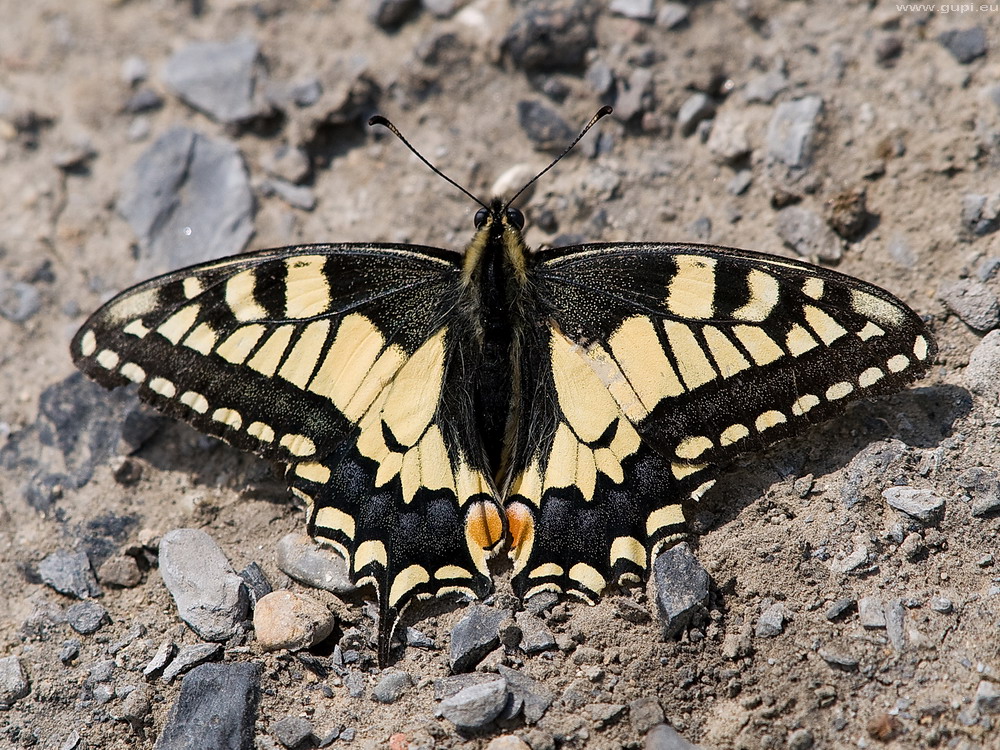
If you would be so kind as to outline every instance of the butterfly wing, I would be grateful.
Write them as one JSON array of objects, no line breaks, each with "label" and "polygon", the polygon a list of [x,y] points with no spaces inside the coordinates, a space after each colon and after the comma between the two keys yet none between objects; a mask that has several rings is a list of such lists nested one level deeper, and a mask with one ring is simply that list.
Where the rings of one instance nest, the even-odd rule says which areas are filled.
[{"label": "butterfly wing", "polygon": [[469,371],[481,355],[464,319],[455,313],[459,292],[460,256],[434,249],[393,245],[316,245],[265,251],[183,269],[136,286],[107,303],[84,324],[71,344],[75,363],[107,388],[137,382],[140,397],[158,408],[236,446],[288,465],[288,478],[294,492],[306,502],[310,533],[336,548],[349,562],[352,581],[375,583],[380,604],[379,657],[384,664],[395,622],[408,601],[454,590],[482,596],[490,587],[485,555],[503,535],[503,523],[470,412]]},{"label": "butterfly wing", "polygon": [[682,502],[707,490],[719,468],[741,452],[765,446],[838,412],[851,400],[898,389],[926,369],[935,354],[934,345],[919,316],[887,292],[857,279],[790,259],[713,246],[633,243],[583,246],[539,253],[532,273],[539,303],[536,358],[524,362],[522,392],[534,395],[521,420],[506,511],[514,538],[515,588],[522,596],[544,589],[568,590],[593,600],[609,582],[644,577],[650,558],[683,532]]}]

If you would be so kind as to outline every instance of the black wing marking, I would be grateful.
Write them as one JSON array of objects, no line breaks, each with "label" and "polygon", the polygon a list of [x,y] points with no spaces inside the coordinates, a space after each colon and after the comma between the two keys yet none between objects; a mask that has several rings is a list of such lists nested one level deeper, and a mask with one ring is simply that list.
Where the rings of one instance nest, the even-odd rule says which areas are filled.
[{"label": "black wing marking", "polygon": [[479,356],[463,321],[453,313],[459,293],[460,256],[435,249],[393,245],[315,245],[264,251],[188,268],[145,282],[119,295],[91,316],[71,343],[75,363],[107,388],[137,382],[140,396],[162,410],[238,447],[289,464],[288,477],[294,491],[307,502],[309,530],[348,558],[353,580],[376,583],[381,607],[379,659],[387,658],[390,634],[403,607],[412,599],[457,590],[481,594],[490,588],[483,547],[494,547],[504,528],[474,425],[451,417],[469,398],[464,365]]},{"label": "black wing marking", "polygon": [[535,394],[518,436],[507,514],[515,540],[515,587],[523,594],[542,588],[569,589],[593,600],[604,585],[625,576],[641,576],[651,555],[683,530],[682,501],[706,491],[719,467],[743,451],[764,446],[841,411],[848,401],[898,389],[919,375],[934,358],[935,346],[922,321],[900,301],[879,288],[844,275],[780,257],[711,246],[633,243],[584,246],[540,253],[532,272],[540,303],[538,314],[548,327],[537,346],[546,354],[523,367],[524,392]]}]

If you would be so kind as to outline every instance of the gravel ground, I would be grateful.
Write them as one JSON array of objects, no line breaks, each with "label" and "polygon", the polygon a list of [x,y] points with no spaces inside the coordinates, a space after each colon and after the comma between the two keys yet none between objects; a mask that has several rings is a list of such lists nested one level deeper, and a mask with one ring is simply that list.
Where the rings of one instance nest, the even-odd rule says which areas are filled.
[{"label": "gravel ground", "polygon": [[[889,2],[822,2],[612,0],[608,3],[433,0],[309,1],[0,0],[0,581],[0,747],[87,748],[290,747],[669,748],[1000,747],[1000,452],[1000,231],[1000,5],[904,6]],[[390,117],[426,156],[475,193],[524,182],[605,102],[617,110],[536,187],[525,205],[532,245],[604,240],[693,240],[807,257],[886,287],[929,319],[941,351],[928,376],[906,392],[849,408],[842,417],[733,466],[692,512],[696,535],[662,562],[674,575],[588,606],[549,599],[520,612],[504,581],[486,604],[435,602],[409,612],[406,649],[382,672],[369,649],[372,606],[303,535],[301,514],[274,468],[141,409],[129,392],[109,394],[74,373],[66,345],[85,315],[116,291],[156,272],[242,250],[311,241],[405,241],[459,248],[470,238],[474,205],[418,163],[399,143],[363,124],[376,110]]]}]

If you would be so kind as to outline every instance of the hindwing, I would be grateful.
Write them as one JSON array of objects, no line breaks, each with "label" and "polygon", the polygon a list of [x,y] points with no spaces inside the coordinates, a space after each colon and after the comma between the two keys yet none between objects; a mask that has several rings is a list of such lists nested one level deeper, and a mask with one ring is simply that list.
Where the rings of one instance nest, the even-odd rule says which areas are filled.
[{"label": "hindwing", "polygon": [[523,362],[521,392],[530,395],[522,410],[506,507],[513,539],[516,590],[524,596],[543,589],[567,590],[594,600],[608,583],[643,577],[653,554],[683,533],[683,502],[706,491],[723,464],[748,449],[763,447],[837,412],[853,399],[896,390],[925,370],[936,353],[922,320],[888,292],[848,276],[789,259],[714,246],[628,243],[582,246],[538,253],[531,272],[537,295],[537,331]]},{"label": "hindwing", "polygon": [[426,248],[394,245],[315,245],[265,251],[189,268],[148,281],[111,300],[88,320],[71,344],[76,365],[107,387],[137,382],[140,396],[160,409],[234,445],[288,465],[288,478],[294,492],[306,502],[310,533],[338,549],[348,560],[353,581],[377,586],[380,606],[379,656],[387,659],[391,630],[409,600],[455,591],[482,596],[491,586],[485,559],[505,533],[496,493],[471,414],[470,378],[481,356],[467,321],[457,314],[461,255]]}]

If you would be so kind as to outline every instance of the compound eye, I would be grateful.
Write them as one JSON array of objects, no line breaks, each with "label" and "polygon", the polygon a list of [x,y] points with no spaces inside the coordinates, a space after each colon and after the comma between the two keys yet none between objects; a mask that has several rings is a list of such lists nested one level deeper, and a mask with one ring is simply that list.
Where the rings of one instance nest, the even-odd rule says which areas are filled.
[{"label": "compound eye", "polygon": [[523,229],[525,222],[525,218],[522,212],[518,208],[509,207],[506,211],[507,220],[517,229],[519,230]]},{"label": "compound eye", "polygon": [[476,213],[474,219],[474,224],[477,229],[481,228],[484,224],[490,212],[485,208],[480,208]]}]

